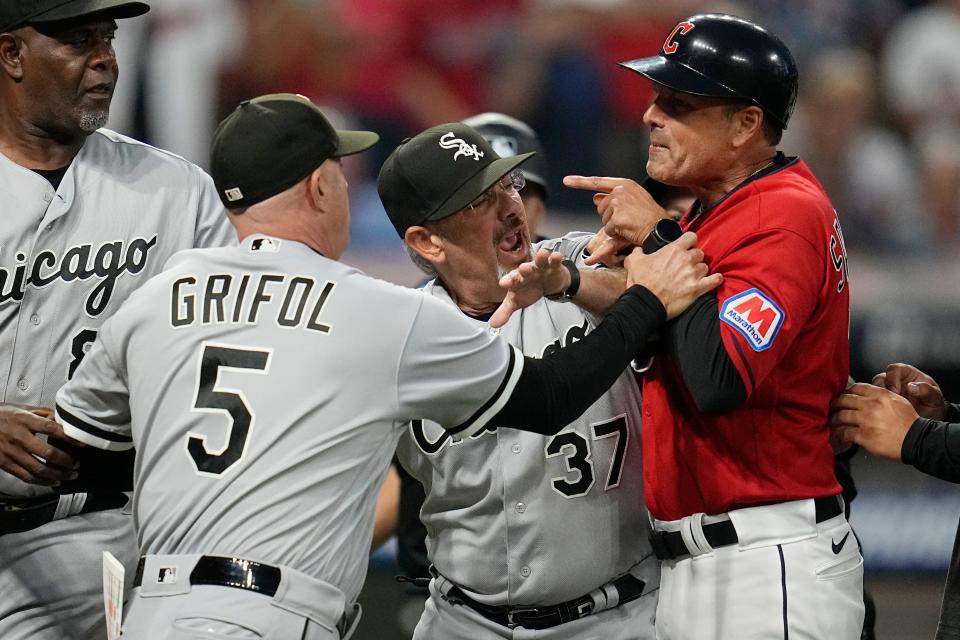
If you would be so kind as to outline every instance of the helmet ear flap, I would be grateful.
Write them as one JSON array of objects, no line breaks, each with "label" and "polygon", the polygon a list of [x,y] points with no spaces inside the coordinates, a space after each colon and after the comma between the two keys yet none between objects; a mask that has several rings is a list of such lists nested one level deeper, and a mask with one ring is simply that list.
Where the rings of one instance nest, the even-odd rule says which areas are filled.
[{"label": "helmet ear flap", "polygon": [[761,27],[738,17],[722,14],[699,14],[678,23],[666,38],[659,55],[624,62],[620,64],[674,90],[699,95],[741,99],[761,107],[781,129],[785,129],[795,106],[798,90],[798,73],[796,63],[788,47],[778,38]]}]

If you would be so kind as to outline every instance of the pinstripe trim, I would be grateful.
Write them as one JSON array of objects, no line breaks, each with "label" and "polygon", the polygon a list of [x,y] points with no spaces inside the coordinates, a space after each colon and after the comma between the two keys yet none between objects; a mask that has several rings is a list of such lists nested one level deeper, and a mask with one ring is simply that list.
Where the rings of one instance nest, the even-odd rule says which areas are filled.
[{"label": "pinstripe trim", "polygon": [[783,636],[784,640],[789,640],[788,608],[788,604],[786,580],[785,561],[782,546],[778,544],[777,547],[779,556],[781,572],[782,605],[783,627]]}]

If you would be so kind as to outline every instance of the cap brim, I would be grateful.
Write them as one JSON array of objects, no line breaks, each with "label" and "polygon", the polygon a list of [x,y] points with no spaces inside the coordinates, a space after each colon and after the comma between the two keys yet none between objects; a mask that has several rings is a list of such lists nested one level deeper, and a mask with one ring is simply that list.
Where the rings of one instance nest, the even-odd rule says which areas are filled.
[{"label": "cap brim", "polygon": [[622,66],[636,72],[659,84],[666,86],[676,91],[697,95],[719,97],[742,98],[735,91],[713,80],[707,78],[698,72],[684,65],[679,64],[661,56],[655,56],[618,63]]},{"label": "cap brim", "polygon": [[536,152],[529,152],[524,154],[497,159],[491,163],[464,183],[451,196],[446,202],[427,218],[427,220],[438,220],[449,216],[465,208],[472,202],[495,184],[502,178],[530,158],[534,156]]},{"label": "cap brim", "polygon": [[150,6],[143,2],[133,2],[126,0],[87,0],[79,2],[70,2],[56,8],[47,11],[26,21],[24,24],[62,21],[94,14],[102,14],[109,17],[118,19],[135,17],[145,14],[150,10]]},{"label": "cap brim", "polygon": [[338,143],[337,148],[332,157],[339,157],[351,155],[358,153],[370,148],[379,141],[379,135],[375,133],[367,131],[337,130]]}]

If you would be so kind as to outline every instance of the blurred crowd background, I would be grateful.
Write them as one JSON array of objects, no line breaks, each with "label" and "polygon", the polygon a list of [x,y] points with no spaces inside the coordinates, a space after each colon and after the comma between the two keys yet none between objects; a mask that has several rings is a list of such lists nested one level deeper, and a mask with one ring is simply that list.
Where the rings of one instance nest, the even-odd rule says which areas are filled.
[{"label": "blurred crowd background", "polygon": [[[567,174],[643,177],[647,144],[642,115],[650,96],[650,83],[615,63],[655,53],[677,20],[697,12],[718,11],[749,18],[780,36],[794,52],[800,68],[800,100],[780,148],[805,159],[825,187],[839,213],[849,250],[853,307],[851,335],[854,377],[865,381],[891,361],[908,361],[935,375],[950,399],[960,400],[960,82],[960,0],[761,0],[733,2],[631,0],[150,0],[154,10],[142,19],[123,22],[116,42],[122,75],[109,126],[207,165],[208,144],[217,121],[241,101],[268,92],[297,92],[312,98],[343,126],[375,130],[383,140],[370,152],[348,160],[353,216],[353,248],[344,260],[381,277],[408,285],[419,279],[379,204],[374,183],[380,164],[397,143],[427,127],[493,109],[521,118],[537,130],[544,144],[551,186],[547,232],[597,228],[589,195],[561,188],[560,179]],[[943,575],[960,510],[959,490],[897,465],[858,455],[853,465],[862,489],[852,516],[863,544],[869,580],[879,597],[879,639],[932,638]],[[373,557],[367,619],[360,637],[391,638],[391,558],[389,546]]]}]

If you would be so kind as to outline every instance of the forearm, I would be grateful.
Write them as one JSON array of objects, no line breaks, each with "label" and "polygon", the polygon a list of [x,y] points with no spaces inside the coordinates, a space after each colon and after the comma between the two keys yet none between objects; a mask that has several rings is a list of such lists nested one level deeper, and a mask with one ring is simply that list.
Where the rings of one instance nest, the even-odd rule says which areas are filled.
[{"label": "forearm", "polygon": [[507,404],[490,422],[491,426],[512,428],[546,434],[554,434],[578,417],[610,387],[628,365],[648,336],[664,322],[666,315],[664,307],[652,293],[643,287],[635,286],[622,295],[601,324],[583,339],[542,359],[526,358],[523,371]]},{"label": "forearm", "polygon": [[729,356],[721,338],[718,305],[715,294],[711,293],[703,295],[688,309],[667,326],[666,332],[667,348],[700,412],[712,415],[721,415],[732,411],[746,400],[746,390],[740,375]]},{"label": "forearm", "polygon": [[600,316],[606,314],[624,292],[626,288],[626,272],[622,269],[580,269],[581,284],[572,301],[587,312]]},{"label": "forearm", "polygon": [[947,422],[918,418],[908,430],[901,449],[901,459],[906,464],[910,464],[925,473],[941,479],[960,484],[960,422]]}]

